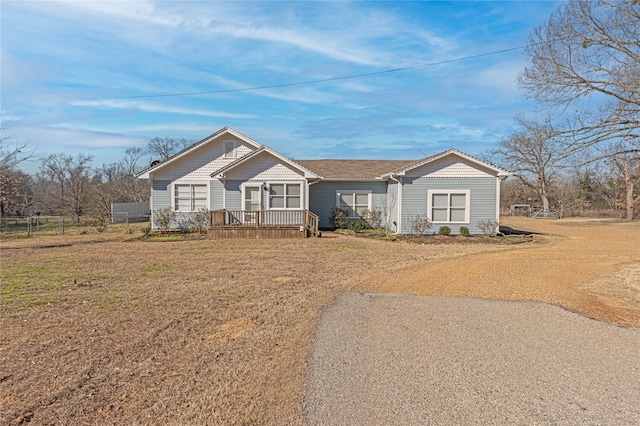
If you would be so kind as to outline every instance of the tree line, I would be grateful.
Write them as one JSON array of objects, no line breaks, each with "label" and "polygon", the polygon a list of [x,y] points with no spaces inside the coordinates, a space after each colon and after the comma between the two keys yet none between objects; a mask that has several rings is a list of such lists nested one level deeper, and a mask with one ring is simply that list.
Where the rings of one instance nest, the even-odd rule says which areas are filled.
[{"label": "tree line", "polygon": [[156,137],[150,140],[146,148],[136,147],[127,148],[119,161],[95,166],[94,156],[81,153],[74,156],[66,153],[52,154],[41,159],[38,171],[33,174],[26,173],[19,167],[34,157],[34,152],[29,150],[29,141],[20,141],[10,144],[10,139],[6,134],[6,123],[3,122],[0,143],[0,212],[3,219],[12,216],[31,216],[35,214],[74,216],[77,220],[84,215],[106,217],[111,213],[111,203],[126,202],[140,202],[150,199],[150,188],[148,182],[136,178],[136,174],[150,165],[150,159],[164,160],[184,148],[192,144],[191,140]]},{"label": "tree line", "polygon": [[637,216],[640,198],[640,0],[571,0],[560,5],[547,21],[532,31],[525,53],[530,61],[517,81],[527,97],[535,101],[536,107],[532,117],[520,111],[515,117],[517,131],[500,141],[497,148],[488,153],[488,157],[513,172],[517,180],[513,187],[521,186],[543,208],[562,207],[572,198],[587,205],[603,203],[612,208],[623,207],[629,220]]}]

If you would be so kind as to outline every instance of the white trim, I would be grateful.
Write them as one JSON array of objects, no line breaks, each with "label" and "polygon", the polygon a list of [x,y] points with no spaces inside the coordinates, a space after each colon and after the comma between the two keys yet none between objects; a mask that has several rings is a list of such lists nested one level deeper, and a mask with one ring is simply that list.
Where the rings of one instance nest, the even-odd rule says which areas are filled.
[{"label": "white trim", "polygon": [[[267,210],[278,210],[280,211],[285,210],[292,211],[299,210],[303,210],[303,199],[305,195],[303,187],[303,181],[270,181],[266,183],[267,191]],[[271,207],[271,185],[285,185],[284,204],[284,208],[275,208]],[[300,195],[299,193],[300,202],[299,207],[295,208],[287,208],[286,205],[287,196],[286,191],[286,185],[298,185],[300,189]]]},{"label": "white trim", "polygon": [[[403,180],[402,176],[395,177],[391,174],[389,178],[397,182],[397,187],[398,187],[396,192],[397,196],[397,201],[396,199],[397,204],[396,233],[402,234],[402,213],[403,191],[403,185],[402,180]],[[385,208],[389,208],[389,201],[388,199],[389,195],[389,185],[387,185],[387,201],[388,206]],[[387,228],[391,224],[386,224]]]},{"label": "white trim", "polygon": [[[340,198],[342,194],[368,194],[368,199],[367,203],[368,203],[367,209],[370,210],[372,209],[372,190],[368,189],[357,190],[351,189],[346,189],[342,190],[336,190],[336,207],[340,208],[341,204],[340,202]],[[351,216],[350,219],[356,219],[360,218],[360,216]]]},{"label": "white trim", "polygon": [[195,211],[193,210],[176,210],[175,202],[176,194],[176,185],[204,185],[206,193],[206,203],[205,208],[210,209],[211,206],[210,201],[210,194],[211,190],[209,181],[182,181],[178,180],[171,183],[171,209],[176,212],[181,213],[187,213]]},{"label": "white trim", "polygon": [[263,210],[264,200],[262,195],[264,184],[260,182],[254,182],[248,181],[241,184],[241,210],[245,210],[246,192],[247,187],[259,188],[260,200],[259,210]]},{"label": "white trim", "polygon": [[149,204],[150,210],[150,228],[155,230],[154,225],[154,206],[153,195],[154,191],[153,184],[153,180],[150,180],[149,183],[151,187]]},{"label": "white trim", "polygon": [[[427,214],[432,222],[432,223],[457,224],[470,224],[470,190],[461,190],[457,189],[445,190],[446,189],[431,190],[431,189],[427,191]],[[445,221],[434,221],[432,213],[432,196],[435,194],[444,194],[448,195],[457,194],[465,194],[465,217],[464,221],[453,221],[449,220]],[[449,218],[451,207],[448,201],[447,209]]]},{"label": "white trim", "polygon": [[500,219],[500,206],[501,186],[501,181],[500,179],[496,179],[496,215],[495,219],[498,223]]}]

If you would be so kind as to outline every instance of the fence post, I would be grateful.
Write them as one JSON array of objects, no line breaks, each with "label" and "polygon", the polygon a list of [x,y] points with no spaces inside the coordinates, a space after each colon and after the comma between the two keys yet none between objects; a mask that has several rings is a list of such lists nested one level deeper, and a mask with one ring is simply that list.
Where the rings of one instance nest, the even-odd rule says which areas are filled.
[{"label": "fence post", "polygon": [[31,237],[31,218],[29,215],[27,225],[27,233],[28,237]]},{"label": "fence post", "polygon": [[60,229],[61,235],[64,235],[64,216],[60,216]]}]

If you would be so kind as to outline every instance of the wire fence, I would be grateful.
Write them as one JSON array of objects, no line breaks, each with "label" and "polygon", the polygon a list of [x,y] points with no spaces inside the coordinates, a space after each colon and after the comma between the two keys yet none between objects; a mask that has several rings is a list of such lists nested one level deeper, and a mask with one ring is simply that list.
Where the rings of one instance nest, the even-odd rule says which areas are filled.
[{"label": "wire fence", "polygon": [[73,229],[78,229],[82,230],[91,229],[95,229],[101,232],[107,231],[110,225],[148,222],[150,219],[149,215],[142,215],[130,216],[127,212],[120,214],[103,216],[99,217],[83,216],[79,218],[54,215],[38,215],[26,217],[22,216],[14,216],[2,217],[0,220],[0,237],[6,238],[63,235]]}]

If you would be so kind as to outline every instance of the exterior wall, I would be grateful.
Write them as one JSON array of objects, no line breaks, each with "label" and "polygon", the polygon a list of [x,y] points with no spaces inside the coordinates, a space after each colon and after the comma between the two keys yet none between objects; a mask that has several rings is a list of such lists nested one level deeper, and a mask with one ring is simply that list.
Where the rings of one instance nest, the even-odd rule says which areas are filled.
[{"label": "exterior wall", "polygon": [[263,189],[270,183],[300,183],[301,187],[301,209],[305,208],[307,195],[306,188],[306,179],[300,179],[300,175],[297,179],[274,179],[271,181],[266,181],[261,179],[241,180],[225,180],[224,184],[225,210],[244,210],[242,195],[242,188],[243,184],[249,184],[262,185],[263,188],[260,193],[261,195],[261,210],[267,210],[269,205],[268,203],[269,191]]},{"label": "exterior wall", "polygon": [[153,211],[158,210],[157,209],[171,206],[171,181],[167,180],[154,180],[152,183],[152,193],[151,200],[152,202],[150,208]]},{"label": "exterior wall", "polygon": [[406,177],[423,177],[428,176],[434,178],[451,178],[494,177],[490,170],[481,166],[476,163],[472,163],[455,155],[450,155],[440,159],[408,171]]},{"label": "exterior wall", "polygon": [[382,210],[382,207],[386,200],[387,185],[386,181],[320,181],[319,183],[311,185],[309,189],[309,195],[310,199],[309,210],[320,217],[319,227],[324,228],[332,228],[331,211],[336,205],[336,191],[345,190],[370,190],[372,193],[372,204],[371,208],[375,210]]},{"label": "exterior wall", "polygon": [[[226,180],[224,183],[225,210],[243,210],[242,202],[242,198],[241,185],[244,181],[236,180]],[[261,203],[264,203],[264,193],[265,191],[261,191],[262,197]]]},{"label": "exterior wall", "polygon": [[224,208],[223,197],[224,185],[218,180],[210,180],[210,210],[220,210]]},{"label": "exterior wall", "polygon": [[261,209],[265,210],[269,209],[269,196],[268,185],[271,183],[299,183],[301,187],[301,204],[300,209],[304,209],[306,205],[306,180],[302,174],[283,163],[277,158],[268,153],[262,153],[250,159],[227,172],[227,176],[224,182],[225,197],[224,208],[228,210],[244,210],[242,189],[244,184],[262,185],[263,190],[260,191],[261,197]]},{"label": "exterior wall", "polygon": [[304,180],[304,177],[297,171],[292,169],[268,153],[261,153],[228,171],[226,174],[228,180],[257,181],[280,181],[278,180],[291,181]]},{"label": "exterior wall", "polygon": [[403,182],[402,233],[408,234],[412,232],[411,227],[411,221],[414,216],[426,214],[430,216],[427,210],[428,190],[470,190],[470,218],[469,223],[433,223],[429,233],[437,233],[440,226],[450,226],[452,234],[459,234],[460,226],[466,226],[472,234],[479,234],[483,232],[476,226],[479,221],[485,219],[497,220],[496,202],[497,192],[496,177],[483,177],[449,178],[419,177],[404,177]]},{"label": "exterior wall", "polygon": [[[212,179],[210,175],[214,172],[241,157],[251,152],[255,148],[234,137],[226,135],[216,140],[212,140],[195,149],[190,153],[154,173],[153,178],[151,203],[150,207],[153,217],[153,212],[159,209],[172,207],[173,185],[178,182],[183,183],[207,183],[209,188],[209,208],[213,210],[222,209],[224,205],[223,192],[223,185],[220,181]],[[170,227],[184,227],[190,213],[176,212],[176,219]],[[226,143],[233,141],[235,146],[232,157],[226,155]],[[152,227],[157,228],[152,219]]]}]

